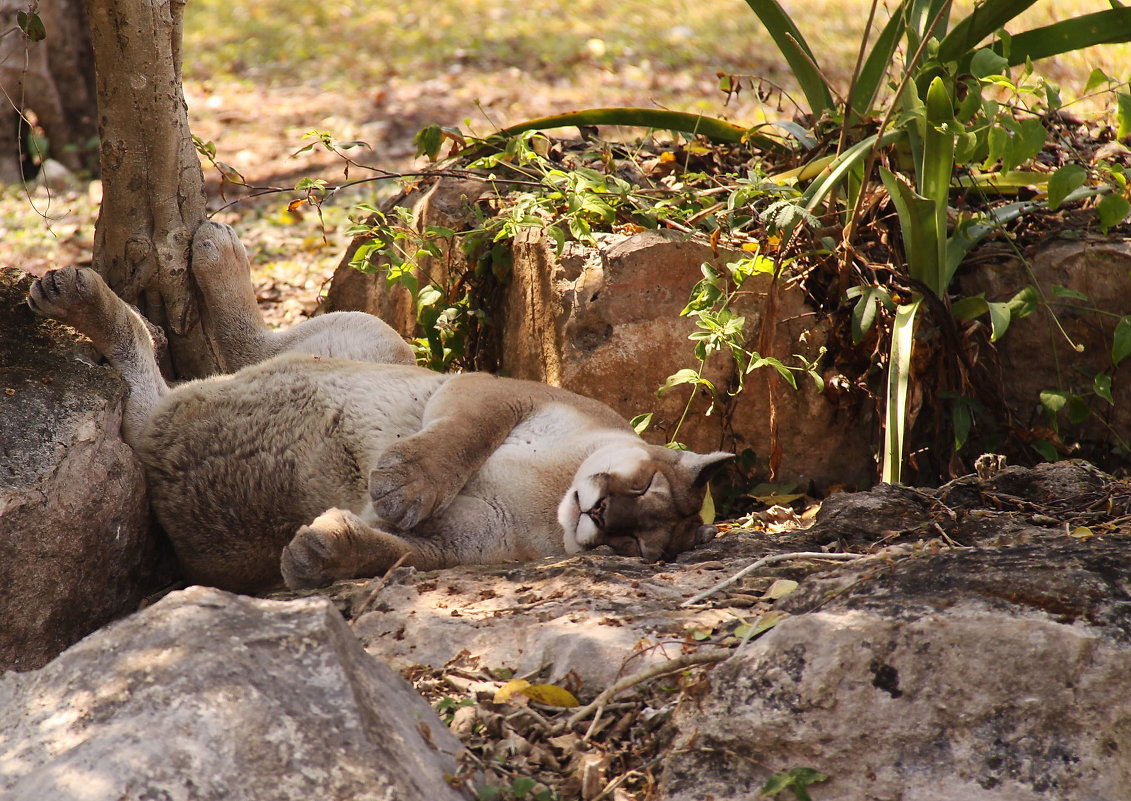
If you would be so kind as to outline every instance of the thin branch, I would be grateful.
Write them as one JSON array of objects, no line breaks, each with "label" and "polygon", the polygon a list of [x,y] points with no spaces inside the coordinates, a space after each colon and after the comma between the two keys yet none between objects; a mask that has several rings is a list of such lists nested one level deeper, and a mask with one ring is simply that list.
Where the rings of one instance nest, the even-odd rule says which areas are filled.
[{"label": "thin branch", "polygon": [[705,599],[715,593],[737,582],[750,573],[760,568],[788,561],[800,559],[822,559],[838,561],[849,561],[864,558],[866,554],[810,552],[796,552],[768,556],[758,560],[742,569],[737,573],[706,590],[681,603],[680,608],[687,608]]},{"label": "thin branch", "polygon": [[611,699],[620,693],[632,687],[658,677],[673,673],[695,665],[710,664],[726,660],[734,652],[730,649],[715,649],[696,653],[686,654],[669,661],[651,666],[619,681],[604,690],[590,703],[574,712],[566,721],[555,726],[552,733],[559,734],[571,728],[592,713],[596,712],[598,716]]},{"label": "thin branch", "polygon": [[353,614],[352,618],[350,622],[351,628],[359,620],[361,616],[373,602],[382,589],[388,584],[393,574],[403,563],[408,558],[409,554],[405,553],[390,567],[376,584],[364,601]]}]

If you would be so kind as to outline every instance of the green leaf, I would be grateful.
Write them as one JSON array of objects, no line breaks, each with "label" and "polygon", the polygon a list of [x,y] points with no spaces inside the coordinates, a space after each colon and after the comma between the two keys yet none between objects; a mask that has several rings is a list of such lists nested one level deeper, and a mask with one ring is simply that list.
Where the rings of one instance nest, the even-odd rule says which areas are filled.
[{"label": "green leaf", "polygon": [[418,307],[426,307],[431,306],[438,302],[443,296],[441,290],[433,285],[428,285],[419,291],[417,298],[417,303]]},{"label": "green leaf", "polygon": [[511,789],[516,798],[520,798],[534,788],[536,784],[535,780],[529,777],[517,777],[512,783]]},{"label": "green leaf", "polygon": [[1094,379],[1093,385],[1095,394],[1114,407],[1114,401],[1111,389],[1112,383],[1111,377],[1105,373],[1097,373]]},{"label": "green leaf", "polygon": [[700,511],[700,516],[701,522],[705,525],[710,525],[714,523],[716,519],[716,509],[709,483],[708,484]]},{"label": "green leaf", "polygon": [[798,801],[811,801],[811,797],[806,789],[809,785],[826,781],[829,777],[810,768],[795,768],[788,771],[775,774],[764,784],[760,791],[758,798],[769,798],[777,795],[787,789],[791,790]]},{"label": "green leaf", "polygon": [[1112,362],[1114,366],[1118,366],[1121,361],[1131,353],[1131,314],[1121,318],[1115,327],[1113,335],[1112,358]]},{"label": "green leaf", "polygon": [[819,118],[823,112],[833,108],[834,102],[823,75],[811,50],[793,21],[776,0],[746,0],[748,6],[752,9],[769,33],[788,64],[794,78],[804,94],[814,116]]},{"label": "green leaf", "polygon": [[1087,295],[1077,290],[1059,285],[1053,285],[1051,288],[1051,293],[1053,297],[1062,298],[1071,298],[1087,302],[1089,299]]},{"label": "green leaf", "polygon": [[1131,9],[1119,8],[1071,17],[1049,25],[1019,33],[1013,36],[1009,52],[1004,54],[1012,65],[1018,65],[1075,51],[1094,45],[1127,42],[1131,36]]},{"label": "green leaf", "polygon": [[648,412],[634,417],[629,422],[632,427],[637,434],[641,434],[648,428],[652,421],[653,417],[653,412]]},{"label": "green leaf", "polygon": [[955,404],[952,410],[952,423],[954,430],[954,445],[955,451],[961,450],[967,439],[972,425],[972,417],[969,404],[960,402]]},{"label": "green leaf", "polygon": [[1090,416],[1090,410],[1085,399],[1078,395],[1074,394],[1070,394],[1068,402],[1068,418],[1071,423],[1078,425],[1087,420]]},{"label": "green leaf", "polygon": [[1008,60],[989,48],[983,48],[974,53],[970,67],[971,73],[978,78],[1007,74],[1009,66]]},{"label": "green leaf", "polygon": [[788,613],[778,610],[772,610],[761,615],[753,624],[745,623],[737,626],[733,634],[740,639],[745,640],[751,639],[769,630],[788,617]]},{"label": "green leaf", "polygon": [[951,312],[954,317],[963,320],[976,318],[988,311],[988,304],[982,292],[977,295],[966,297],[954,302],[951,307]]},{"label": "green leaf", "polygon": [[879,306],[892,307],[892,302],[886,290],[879,287],[869,286],[871,287],[860,287],[859,298],[853,310],[851,321],[851,329],[854,344],[859,344],[872,326]]},{"label": "green leaf", "polygon": [[416,156],[425,155],[432,161],[438,158],[444,139],[443,129],[438,125],[430,125],[417,132],[412,141],[417,149]]},{"label": "green leaf", "polygon": [[1064,408],[1068,401],[1069,396],[1068,393],[1060,390],[1046,390],[1040,392],[1039,398],[1042,405],[1049,412],[1054,415]]},{"label": "green leaf", "polygon": [[1031,447],[1047,462],[1055,462],[1059,460],[1060,455],[1054,444],[1049,441],[1041,438],[1030,443]]},{"label": "green leaf", "polygon": [[1131,205],[1126,198],[1121,195],[1112,193],[1104,196],[1098,203],[1096,208],[1099,219],[1101,230],[1105,233],[1111,228],[1123,222],[1131,211]]},{"label": "green leaf", "polygon": [[30,42],[38,42],[44,40],[47,35],[45,27],[39,15],[35,13],[29,13],[25,11],[19,11],[17,14],[17,22],[18,26]]},{"label": "green leaf", "polygon": [[1101,69],[1097,67],[1092,70],[1086,83],[1083,94],[1089,94],[1105,84],[1117,82],[1109,76]]},{"label": "green leaf", "polygon": [[991,320],[991,341],[996,342],[1007,330],[1011,321],[1011,312],[1008,302],[989,302],[987,305]]},{"label": "green leaf", "polygon": [[1117,93],[1117,111],[1116,115],[1117,121],[1117,138],[1122,140],[1131,134],[1131,94],[1121,93]]},{"label": "green leaf", "polygon": [[1033,313],[1038,308],[1039,296],[1034,286],[1030,285],[1020,289],[1009,302],[1012,319],[1022,319]]},{"label": "green leaf", "polygon": [[912,304],[902,305],[897,309],[896,318],[893,324],[884,426],[884,442],[881,481],[896,485],[900,480],[907,407],[906,399],[910,373],[910,366],[916,316],[921,300],[915,300]]},{"label": "green leaf", "polygon": [[701,378],[696,370],[689,368],[684,368],[669,376],[657,392],[657,397],[662,397],[665,392],[677,386],[688,384],[696,384],[700,382]]},{"label": "green leaf", "polygon": [[1087,175],[1087,170],[1079,164],[1069,164],[1058,169],[1050,176],[1047,187],[1049,208],[1055,210],[1071,192],[1083,185]]},{"label": "green leaf", "polygon": [[918,194],[900,177],[881,165],[880,170],[881,178],[896,208],[903,237],[904,254],[911,277],[925,284],[937,295],[944,295],[945,287],[939,287],[942,267],[939,261],[939,249],[936,204],[929,199]]},{"label": "green leaf", "polygon": [[940,42],[937,55],[938,60],[942,62],[957,61],[965,56],[968,64],[960,71],[969,71],[968,63],[972,58],[976,47],[991,34],[1003,27],[1027,8],[1034,4],[1036,0],[994,0],[975,6],[973,12],[953,26],[950,31]]}]

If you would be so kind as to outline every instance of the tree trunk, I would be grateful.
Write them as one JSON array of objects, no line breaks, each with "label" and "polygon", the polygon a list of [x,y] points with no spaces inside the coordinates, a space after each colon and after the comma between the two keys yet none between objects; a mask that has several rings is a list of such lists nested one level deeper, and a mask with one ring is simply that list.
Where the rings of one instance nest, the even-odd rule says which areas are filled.
[{"label": "tree trunk", "polygon": [[[46,31],[46,39],[34,43],[15,30],[0,40],[0,88],[4,92],[0,102],[0,183],[18,183],[24,178],[24,168],[36,154],[21,151],[21,140],[27,128],[22,115],[34,118],[48,140],[49,148],[46,154],[73,170],[97,171],[97,110],[93,55],[85,11],[80,0],[39,0],[37,13]],[[34,5],[30,0],[0,0],[0,31],[15,28],[18,11],[27,12]]]},{"label": "tree trunk", "polygon": [[120,297],[137,306],[151,322],[162,327],[168,337],[172,371],[177,378],[197,377],[219,372],[218,363],[202,329],[196,292],[188,271],[192,234],[205,219],[204,178],[189,130],[181,82],[181,43],[184,0],[85,0],[95,56],[100,123],[103,200],[96,228],[93,265]]}]

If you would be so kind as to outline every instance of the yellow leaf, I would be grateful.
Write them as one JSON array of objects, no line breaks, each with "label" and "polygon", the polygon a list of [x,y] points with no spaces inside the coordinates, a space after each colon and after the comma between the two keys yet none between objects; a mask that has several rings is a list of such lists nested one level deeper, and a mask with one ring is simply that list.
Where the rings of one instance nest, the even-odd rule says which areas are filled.
[{"label": "yellow leaf", "polygon": [[1085,526],[1080,526],[1071,531],[1070,536],[1075,538],[1086,539],[1094,536],[1094,532],[1089,528]]},{"label": "yellow leaf", "polygon": [[502,703],[508,701],[511,697],[517,693],[522,693],[531,686],[529,681],[522,679],[514,679],[506,683],[496,691],[493,701],[496,703]]},{"label": "yellow leaf", "polygon": [[766,592],[764,597],[774,600],[779,599],[787,595],[796,590],[799,585],[797,581],[785,579],[778,579],[773,582]]},{"label": "yellow leaf", "polygon": [[540,704],[556,707],[579,707],[579,702],[569,691],[555,685],[547,684],[528,685],[520,691],[527,697]]},{"label": "yellow leaf", "polygon": [[758,242],[748,242],[741,245],[741,250],[749,252],[758,252],[761,248],[761,244]]},{"label": "yellow leaf", "polygon": [[749,639],[757,636],[774,627],[782,620],[790,616],[788,613],[774,610],[766,613],[760,616],[758,620],[753,624],[742,624],[736,628],[734,634],[741,639]]},{"label": "yellow leaf", "polygon": [[701,520],[704,525],[712,525],[715,521],[716,515],[716,511],[709,483],[708,484],[700,511],[700,516]]}]

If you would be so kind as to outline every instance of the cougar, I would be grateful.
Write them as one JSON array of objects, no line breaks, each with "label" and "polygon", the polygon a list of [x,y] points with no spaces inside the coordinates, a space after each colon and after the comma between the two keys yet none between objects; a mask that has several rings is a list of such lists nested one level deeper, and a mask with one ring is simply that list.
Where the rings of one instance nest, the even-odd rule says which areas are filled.
[{"label": "cougar", "polygon": [[227,373],[170,387],[158,368],[151,335],[139,313],[116,296],[95,271],[68,267],[50,272],[33,284],[27,301],[35,312],[73,326],[87,336],[129,385],[122,434],[144,465],[151,504],[173,543],[186,580],[241,592],[318,587],[339,579],[379,575],[399,560],[423,570],[466,564],[529,560],[608,545],[617,553],[653,561],[672,557],[712,538],[717,530],[699,518],[710,475],[732,454],[677,451],[646,443],[619,414],[600,402],[544,384],[478,373],[440,374],[415,366],[411,349],[385,322],[361,312],[342,312],[316,317],[281,333],[268,330],[256,305],[246,253],[230,227],[205,222],[193,237],[191,271],[204,299],[205,327]]}]

